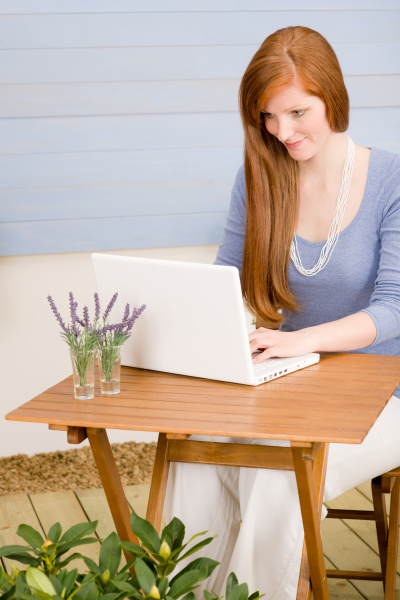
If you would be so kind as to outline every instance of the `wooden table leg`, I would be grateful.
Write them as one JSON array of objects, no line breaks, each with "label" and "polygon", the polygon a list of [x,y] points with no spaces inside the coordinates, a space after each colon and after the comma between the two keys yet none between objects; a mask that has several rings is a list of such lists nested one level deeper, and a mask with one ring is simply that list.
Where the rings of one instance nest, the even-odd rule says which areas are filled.
[{"label": "wooden table leg", "polygon": [[329,600],[329,596],[320,529],[320,518],[325,480],[327,459],[327,453],[324,443],[314,459],[313,454],[313,448],[298,447],[292,443],[292,452],[304,529],[305,539],[313,592],[314,600]]},{"label": "wooden table leg", "polygon": [[[92,452],[107,499],[116,528],[118,534],[121,539],[139,544],[139,541],[132,531],[130,524],[130,510],[125,495],[114,458],[107,434],[105,429],[86,428],[87,436],[89,440]],[[127,560],[130,560],[130,555]]]},{"label": "wooden table leg", "polygon": [[151,523],[158,532],[160,532],[167,482],[169,469],[168,450],[169,441],[165,433],[159,433],[158,441],[149,497],[146,519]]}]

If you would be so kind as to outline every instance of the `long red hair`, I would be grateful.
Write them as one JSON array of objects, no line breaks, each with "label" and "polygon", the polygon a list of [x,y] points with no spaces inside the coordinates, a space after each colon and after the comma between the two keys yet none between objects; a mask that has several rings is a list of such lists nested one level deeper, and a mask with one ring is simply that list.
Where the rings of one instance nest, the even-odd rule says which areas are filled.
[{"label": "long red hair", "polygon": [[247,203],[247,218],[243,252],[242,281],[243,296],[250,310],[263,320],[278,323],[283,320],[278,308],[294,311],[300,307],[289,287],[288,276],[291,243],[294,235],[298,209],[298,165],[289,155],[284,145],[266,130],[260,108],[278,92],[293,83],[295,77],[309,94],[317,96],[325,103],[329,125],[332,131],[343,132],[347,129],[349,118],[349,100],[340,66],[335,53],[325,38],[315,31],[300,25],[278,30],[267,38],[253,57],[243,76],[240,87],[239,100],[244,132],[244,157]]}]

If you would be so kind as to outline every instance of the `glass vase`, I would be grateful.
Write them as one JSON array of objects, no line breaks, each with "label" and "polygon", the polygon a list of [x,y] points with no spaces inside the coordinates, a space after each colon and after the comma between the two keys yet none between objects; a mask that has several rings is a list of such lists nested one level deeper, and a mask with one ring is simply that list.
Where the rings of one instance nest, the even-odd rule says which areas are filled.
[{"label": "glass vase", "polygon": [[114,395],[120,393],[120,380],[121,358],[121,353],[122,345],[120,346],[106,346],[98,348],[98,353],[100,376],[100,386],[102,395]]},{"label": "glass vase", "polygon": [[87,349],[82,349],[76,350],[70,349],[70,353],[73,369],[74,395],[76,400],[88,400],[94,398],[95,363],[97,348],[89,350]]}]

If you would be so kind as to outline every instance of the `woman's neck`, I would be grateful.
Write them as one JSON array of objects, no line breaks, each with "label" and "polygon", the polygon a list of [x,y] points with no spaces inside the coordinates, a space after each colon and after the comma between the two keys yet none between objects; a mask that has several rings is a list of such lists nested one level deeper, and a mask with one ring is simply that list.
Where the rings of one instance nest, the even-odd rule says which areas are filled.
[{"label": "woman's neck", "polygon": [[306,186],[310,185],[324,188],[328,188],[337,184],[338,177],[341,178],[347,152],[347,148],[348,144],[346,135],[342,133],[333,133],[327,139],[323,147],[311,158],[305,161],[299,161],[299,168],[300,186]]}]

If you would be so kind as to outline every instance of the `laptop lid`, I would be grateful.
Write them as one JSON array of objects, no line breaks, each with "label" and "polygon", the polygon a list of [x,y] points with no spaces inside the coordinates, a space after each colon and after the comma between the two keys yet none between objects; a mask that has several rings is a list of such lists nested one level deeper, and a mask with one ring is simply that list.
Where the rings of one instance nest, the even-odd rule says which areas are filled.
[{"label": "laptop lid", "polygon": [[146,304],[146,309],[135,323],[131,336],[123,346],[122,363],[128,366],[237,383],[254,384],[254,376],[248,342],[247,330],[238,271],[235,267],[170,261],[102,254],[92,254],[92,260],[101,306],[105,307],[114,293],[118,291],[118,299],[112,313],[113,322],[121,319],[126,303],[136,307]]}]

